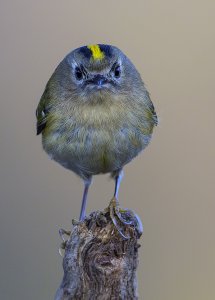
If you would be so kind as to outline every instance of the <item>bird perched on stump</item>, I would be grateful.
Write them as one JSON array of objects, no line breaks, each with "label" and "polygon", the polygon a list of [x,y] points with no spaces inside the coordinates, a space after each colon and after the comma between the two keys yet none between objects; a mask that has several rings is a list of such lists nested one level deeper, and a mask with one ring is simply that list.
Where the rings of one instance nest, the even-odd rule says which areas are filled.
[{"label": "bird perched on stump", "polygon": [[127,224],[131,224],[123,219],[119,208],[118,193],[122,171],[123,167],[135,157],[149,144],[154,127],[157,123],[157,116],[152,102],[139,73],[127,56],[117,47],[103,44],[95,44],[78,48],[69,53],[59,64],[47,84],[36,111],[37,121],[37,134],[42,133],[42,146],[49,156],[64,167],[74,172],[84,180],[84,189],[80,217],[80,222],[85,218],[85,214],[88,190],[91,182],[92,176],[103,173],[110,173],[115,180],[115,187],[114,196],[110,205],[111,215],[114,223],[121,232],[118,221]]}]

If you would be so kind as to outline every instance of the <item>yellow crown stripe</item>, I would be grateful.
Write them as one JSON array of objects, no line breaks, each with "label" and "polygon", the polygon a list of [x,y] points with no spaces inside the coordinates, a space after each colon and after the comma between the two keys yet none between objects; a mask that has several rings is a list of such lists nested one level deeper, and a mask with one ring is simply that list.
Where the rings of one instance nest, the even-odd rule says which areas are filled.
[{"label": "yellow crown stripe", "polygon": [[99,46],[100,45],[88,45],[87,47],[91,50],[93,59],[96,60],[100,60],[104,58],[104,54],[101,50]]}]

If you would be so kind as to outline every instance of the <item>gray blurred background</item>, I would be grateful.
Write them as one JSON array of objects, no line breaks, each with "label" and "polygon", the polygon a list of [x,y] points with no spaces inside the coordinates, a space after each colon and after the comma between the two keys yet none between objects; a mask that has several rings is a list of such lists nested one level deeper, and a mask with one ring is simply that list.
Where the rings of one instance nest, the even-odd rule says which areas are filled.
[{"label": "gray blurred background", "polygon": [[[196,0],[98,1],[57,1],[53,0],[35,1],[31,0],[11,1],[2,0],[0,4],[0,81],[1,85],[0,138],[1,203],[0,214],[0,299],[5,300],[17,299],[45,300],[52,299],[62,277],[62,260],[58,253],[59,242],[58,229],[62,227],[68,230],[71,226],[71,220],[79,215],[81,197],[83,188],[81,180],[49,159],[42,149],[40,136],[36,137],[35,130],[35,110],[46,83],[56,66],[70,50],[86,44],[105,43],[116,45],[123,50],[138,68],[148,88],[160,119],[160,125],[155,130],[152,142],[146,150],[125,168],[125,173],[120,192],[121,206],[130,208],[138,212],[144,224],[144,234],[141,241],[140,258],[138,273],[140,299],[151,300],[215,300],[215,211],[214,188],[215,165],[214,161],[215,147],[214,135],[215,123],[214,113],[215,105],[214,93],[215,65],[214,57],[215,51],[215,2],[211,0],[200,1]],[[113,194],[114,184],[106,175],[94,177],[94,182],[89,195],[88,212],[105,208]]]}]

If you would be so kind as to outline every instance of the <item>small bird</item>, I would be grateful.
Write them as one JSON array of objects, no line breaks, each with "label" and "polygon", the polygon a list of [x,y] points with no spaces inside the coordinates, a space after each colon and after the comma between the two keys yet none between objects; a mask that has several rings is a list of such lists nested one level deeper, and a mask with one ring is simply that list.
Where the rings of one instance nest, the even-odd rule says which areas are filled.
[{"label": "small bird", "polygon": [[[89,186],[93,175],[104,173],[110,173],[115,180],[115,189],[112,204],[116,214],[120,220],[126,224],[119,212],[118,193],[123,167],[135,157],[149,144],[154,127],[157,123],[157,116],[152,102],[139,73],[129,59],[121,50],[114,46],[101,44],[95,44],[78,48],[69,53],[59,64],[47,84],[36,111],[37,121],[37,134],[42,133],[42,146],[49,156],[64,167],[74,172],[84,180],[84,189],[80,217],[80,221],[84,220]],[[117,221],[113,218],[114,224]]]}]

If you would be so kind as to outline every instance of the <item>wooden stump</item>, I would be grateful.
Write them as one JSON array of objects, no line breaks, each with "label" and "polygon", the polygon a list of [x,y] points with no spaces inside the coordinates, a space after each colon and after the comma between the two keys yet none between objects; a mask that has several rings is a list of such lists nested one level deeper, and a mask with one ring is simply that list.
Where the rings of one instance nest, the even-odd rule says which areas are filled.
[{"label": "wooden stump", "polygon": [[[124,226],[124,230],[125,234],[131,236],[127,240],[120,234],[111,220],[109,212],[107,210],[103,212],[93,212],[82,222],[77,223],[74,227],[72,232],[69,238],[65,244],[65,252],[63,260],[63,264],[64,274],[62,282],[56,293],[55,300],[70,300],[74,299],[81,300],[96,300],[121,299],[126,300],[131,299],[133,300],[138,299],[137,288],[137,277],[136,273],[138,261],[138,249],[140,246],[137,241],[140,237],[141,233],[135,225],[128,225]],[[125,213],[129,214],[129,210]]]}]

